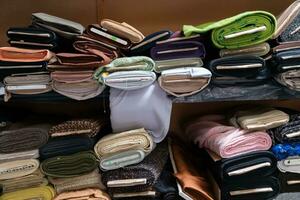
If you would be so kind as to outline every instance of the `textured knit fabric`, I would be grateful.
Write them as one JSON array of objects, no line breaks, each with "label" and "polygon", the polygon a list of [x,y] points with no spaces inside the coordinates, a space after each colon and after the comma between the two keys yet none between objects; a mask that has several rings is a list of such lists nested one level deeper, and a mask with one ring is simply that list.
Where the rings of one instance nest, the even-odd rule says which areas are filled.
[{"label": "textured knit fabric", "polygon": [[[103,182],[107,187],[110,194],[124,192],[139,192],[147,190],[156,183],[162,171],[164,166],[167,161],[168,155],[168,149],[167,144],[168,143],[164,142],[157,145],[153,152],[148,155],[142,162],[136,165],[133,165],[118,169],[104,172],[102,175]],[[122,181],[130,181],[134,179],[145,179],[147,182],[136,184],[126,184],[122,186],[116,185],[111,184],[111,182]]]},{"label": "textured knit fabric", "polygon": [[125,91],[112,88],[110,90],[110,108],[111,114],[110,116],[113,132],[121,132],[135,129],[144,127],[152,136],[155,143],[161,142],[166,136],[168,132],[169,128],[172,106],[172,102],[167,96],[165,92],[161,89],[156,82],[148,87],[141,89],[133,91]]},{"label": "textured knit fabric", "polygon": [[38,199],[41,200],[51,200],[54,198],[55,194],[55,192],[53,188],[49,186],[39,186],[41,187],[27,188],[29,189],[19,190],[14,192],[3,194],[5,195],[0,196],[0,200],[34,200]]},{"label": "textured knit fabric", "polygon": [[[245,12],[232,17],[221,20],[217,22],[214,22],[203,24],[197,26],[183,25],[183,31],[185,36],[189,36],[193,34],[200,33],[205,33],[212,30],[211,38],[214,45],[219,48],[226,48],[231,49],[249,46],[261,43],[271,38],[276,29],[276,18],[271,14],[267,12],[261,11],[248,11],[250,12]],[[265,28],[263,31],[245,34],[239,35],[241,36],[231,37],[226,39],[225,37],[230,35],[235,34],[243,33],[244,31],[248,31],[255,28],[261,27],[264,26]]]}]

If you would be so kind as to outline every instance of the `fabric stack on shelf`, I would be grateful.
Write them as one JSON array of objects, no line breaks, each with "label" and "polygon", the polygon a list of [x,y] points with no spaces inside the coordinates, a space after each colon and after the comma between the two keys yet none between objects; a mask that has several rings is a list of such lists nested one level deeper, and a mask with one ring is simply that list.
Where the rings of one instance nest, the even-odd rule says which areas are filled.
[{"label": "fabric stack on shelf", "polygon": [[[203,116],[190,123],[186,128],[185,133],[186,137],[200,148],[205,148],[207,152],[207,163],[209,163],[209,168],[212,175],[219,188],[219,196],[223,199],[267,199],[275,197],[280,191],[280,187],[279,180],[275,177],[276,165],[276,158],[270,150],[272,144],[272,140],[266,130],[280,126],[288,122],[289,115],[279,110],[271,108],[258,107],[256,108],[241,108],[228,119],[224,116],[220,115],[211,115]],[[260,177],[264,177],[263,181]]]}]

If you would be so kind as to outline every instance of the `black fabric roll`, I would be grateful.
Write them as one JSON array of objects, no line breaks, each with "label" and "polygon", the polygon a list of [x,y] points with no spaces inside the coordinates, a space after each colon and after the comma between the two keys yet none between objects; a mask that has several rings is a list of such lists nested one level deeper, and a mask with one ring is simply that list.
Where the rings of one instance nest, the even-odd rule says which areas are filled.
[{"label": "black fabric roll", "polygon": [[280,172],[279,175],[279,177],[281,185],[281,191],[282,193],[289,192],[300,192],[300,174],[294,173],[285,172],[285,173]]}]

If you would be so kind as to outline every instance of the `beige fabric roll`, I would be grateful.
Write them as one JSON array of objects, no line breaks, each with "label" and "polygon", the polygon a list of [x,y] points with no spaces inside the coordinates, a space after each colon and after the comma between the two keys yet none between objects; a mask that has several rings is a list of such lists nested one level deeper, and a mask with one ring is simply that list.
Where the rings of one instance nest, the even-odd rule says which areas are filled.
[{"label": "beige fabric roll", "polygon": [[25,160],[20,160],[12,161],[0,164],[0,180],[4,180],[9,179],[16,178],[24,176],[31,174],[36,171],[39,167],[39,161],[36,159],[23,159]]},{"label": "beige fabric roll", "polygon": [[95,189],[89,188],[88,189],[73,191],[69,192],[65,192],[58,195],[53,199],[55,200],[110,200],[110,198],[107,193],[99,189]]}]

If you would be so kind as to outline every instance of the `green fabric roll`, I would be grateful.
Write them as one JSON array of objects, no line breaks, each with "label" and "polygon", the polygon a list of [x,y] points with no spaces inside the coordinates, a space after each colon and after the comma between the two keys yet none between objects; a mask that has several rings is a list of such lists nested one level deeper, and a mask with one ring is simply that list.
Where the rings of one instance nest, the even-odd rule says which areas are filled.
[{"label": "green fabric roll", "polygon": [[[272,14],[264,11],[248,11],[229,18],[224,19],[216,22],[211,22],[203,24],[197,26],[185,25],[183,27],[183,31],[185,36],[189,36],[195,34],[202,34],[207,32],[212,31],[211,36],[212,41],[214,45],[218,48],[225,48],[232,49],[244,47],[253,45],[261,43],[271,38],[274,33],[276,29],[277,24],[276,19]],[[243,33],[244,31],[248,31],[255,28],[262,27],[264,25],[267,29],[254,33],[245,34],[231,38],[225,39],[225,36],[238,33]]]},{"label": "green fabric roll", "polygon": [[55,192],[53,188],[49,186],[39,186],[41,187],[30,188],[13,192],[4,194],[0,198],[0,200],[29,200],[33,199],[46,200],[51,200],[54,198],[55,194]]},{"label": "green fabric roll", "polygon": [[96,169],[98,165],[96,157],[91,151],[84,151],[86,152],[81,152],[74,154],[66,156],[60,156],[54,157],[44,160],[41,164],[41,171],[45,174],[52,177],[72,177],[85,174],[91,172]]}]

